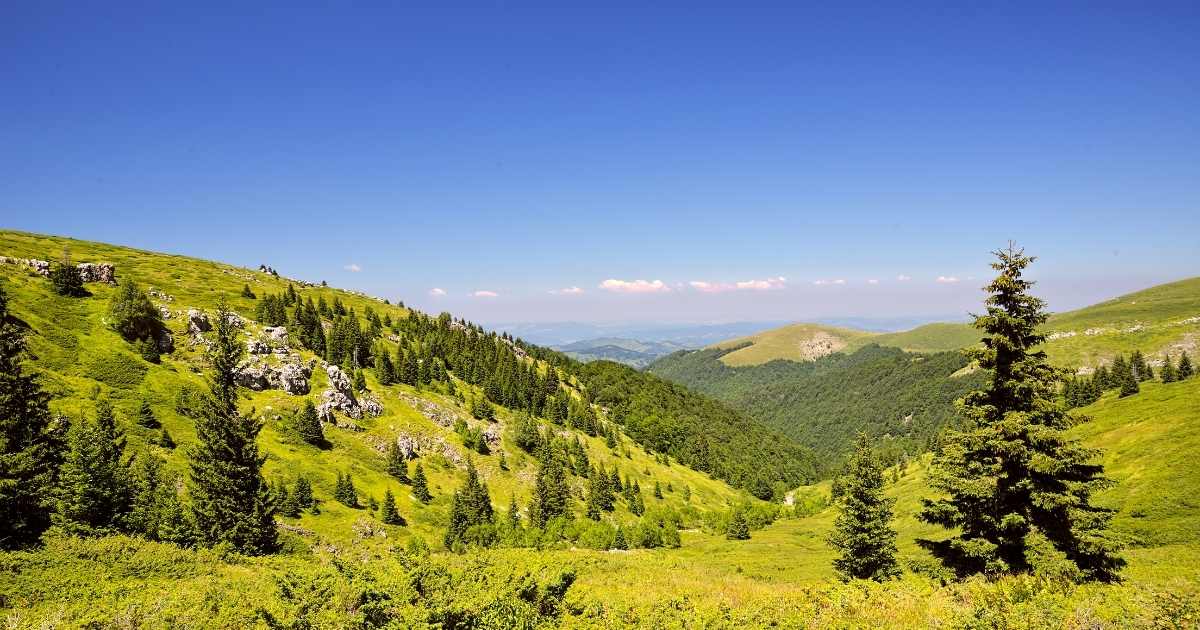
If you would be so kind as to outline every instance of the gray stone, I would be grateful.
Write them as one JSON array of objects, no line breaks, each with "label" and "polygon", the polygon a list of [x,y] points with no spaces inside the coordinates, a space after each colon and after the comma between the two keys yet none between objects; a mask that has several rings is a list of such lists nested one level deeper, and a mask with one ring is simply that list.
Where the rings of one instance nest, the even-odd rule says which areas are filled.
[{"label": "gray stone", "polygon": [[204,312],[193,308],[188,310],[187,314],[188,322],[188,331],[193,334],[198,334],[210,331],[212,328],[208,315]]},{"label": "gray stone", "polygon": [[110,284],[116,284],[115,267],[112,263],[81,263],[77,265],[83,282],[100,282]]}]

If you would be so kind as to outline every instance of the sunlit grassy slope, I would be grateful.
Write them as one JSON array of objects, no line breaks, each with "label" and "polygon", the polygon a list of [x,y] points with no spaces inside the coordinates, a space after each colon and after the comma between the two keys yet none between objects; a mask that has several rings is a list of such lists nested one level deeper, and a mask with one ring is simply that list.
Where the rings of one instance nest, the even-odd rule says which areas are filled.
[{"label": "sunlit grassy slope", "polygon": [[[1089,367],[1110,361],[1117,354],[1140,350],[1156,360],[1165,352],[1177,357],[1183,349],[1195,355],[1200,339],[1200,278],[1192,278],[1153,287],[1080,309],[1052,315],[1043,330],[1049,337],[1046,347],[1052,362],[1063,367]],[[868,344],[899,348],[910,352],[927,353],[963,348],[977,342],[980,337],[979,331],[964,323],[931,323],[903,332],[877,334],[851,329],[801,323],[769,330],[755,335],[714,344],[715,348],[743,347],[722,357],[721,361],[730,366],[758,365],[776,359],[808,361],[833,352],[850,353]]]},{"label": "sunlit grassy slope", "polygon": [[[89,283],[90,298],[72,299],[54,295],[47,280],[15,265],[0,264],[0,278],[10,296],[10,309],[32,329],[28,339],[34,367],[42,373],[44,386],[53,393],[52,410],[74,417],[92,413],[95,395],[112,399],[134,453],[148,448],[166,457],[170,468],[185,473],[185,452],[196,437],[190,420],[175,412],[175,393],[186,383],[203,386],[204,358],[199,349],[188,344],[185,327],[187,308],[213,309],[219,297],[225,297],[236,311],[251,320],[256,301],[238,296],[245,283],[259,296],[285,291],[289,281],[256,271],[207,261],[83,241],[0,231],[0,255],[57,260],[66,246],[75,262],[114,262],[119,281],[131,280],[174,297],[173,301],[153,300],[176,313],[166,323],[175,335],[177,350],[157,365],[143,361],[126,342],[104,325],[105,307],[114,287]],[[444,440],[463,459],[469,454],[453,430],[439,426],[406,402],[405,397],[421,398],[465,418],[471,418],[463,403],[436,389],[418,390],[406,385],[378,386],[371,370],[365,370],[369,387],[385,406],[383,416],[358,421],[360,432],[326,426],[330,448],[320,449],[288,437],[281,422],[299,408],[304,398],[273,389],[255,393],[244,389],[243,412],[253,410],[266,421],[258,442],[268,458],[263,471],[270,482],[291,482],[305,474],[321,502],[321,513],[285,521],[326,540],[352,540],[354,522],[364,518],[383,528],[366,510],[348,508],[331,499],[337,473],[351,472],[363,503],[391,488],[408,527],[385,526],[393,537],[419,536],[439,546],[452,494],[464,477],[463,467],[438,454],[421,457],[435,500],[424,506],[409,494],[411,489],[385,474],[382,448],[399,433]],[[618,452],[605,447],[604,440],[576,432],[588,451],[591,462],[619,468],[622,474],[640,482],[648,508],[660,505],[701,511],[722,510],[746,497],[726,484],[677,464],[663,465],[627,438]],[[498,510],[505,510],[513,495],[524,510],[528,505],[536,468],[534,460],[510,442],[506,431],[501,446],[487,456],[471,453]],[[371,297],[335,289],[295,286],[303,298],[338,299],[361,315],[368,306],[394,318],[406,316],[407,310]],[[149,444],[159,431],[140,428],[132,419],[141,398],[149,397],[155,414],[179,445],[173,452]],[[318,403],[328,380],[320,367],[314,371],[309,398]],[[655,481],[673,488],[661,501],[650,496]],[[611,518],[617,521],[633,521],[623,502]],[[501,425],[507,425],[514,415],[501,407],[497,415]],[[509,471],[499,470],[500,451],[506,455]],[[686,485],[692,494],[685,504],[680,492]],[[581,495],[583,481],[572,477]]]}]

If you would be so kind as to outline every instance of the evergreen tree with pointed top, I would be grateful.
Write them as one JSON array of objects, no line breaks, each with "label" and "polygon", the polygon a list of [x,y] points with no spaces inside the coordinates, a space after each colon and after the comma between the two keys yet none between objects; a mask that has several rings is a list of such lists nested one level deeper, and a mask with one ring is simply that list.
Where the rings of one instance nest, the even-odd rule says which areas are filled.
[{"label": "evergreen tree with pointed top", "polygon": [[240,295],[244,298],[251,299],[251,300],[256,299],[256,296],[247,284],[244,284]]},{"label": "evergreen tree with pointed top", "polygon": [[882,469],[872,450],[870,442],[865,433],[860,432],[856,440],[855,450],[846,468],[844,490],[837,503],[838,513],[828,542],[841,554],[832,564],[844,580],[867,579],[882,581],[898,576],[900,572],[896,559],[896,532],[892,525],[894,500],[884,496]]},{"label": "evergreen tree with pointed top", "polygon": [[418,461],[412,480],[413,494],[421,503],[428,503],[432,500],[432,496],[428,488],[426,476],[422,466]]},{"label": "evergreen tree with pointed top", "polygon": [[1000,273],[987,287],[986,314],[975,317],[975,326],[986,332],[982,346],[968,352],[991,376],[986,388],[968,393],[957,405],[967,422],[963,429],[950,434],[936,460],[930,485],[944,496],[924,500],[919,519],[954,530],[949,539],[917,541],[958,575],[1026,573],[1061,558],[1076,566],[1082,579],[1114,580],[1124,561],[1115,555],[1119,547],[1106,530],[1114,511],[1091,504],[1093,493],[1108,485],[1095,450],[1084,448],[1064,435],[1072,420],[1053,398],[1063,371],[1050,366],[1041,347],[1045,338],[1038,330],[1048,318],[1044,302],[1028,293],[1034,284],[1022,275],[1033,259],[1012,244],[1005,250],[994,252],[998,260],[991,265]]},{"label": "evergreen tree with pointed top", "polygon": [[294,492],[289,492],[286,486],[281,483],[278,488],[277,493],[277,500],[279,507],[279,512],[282,516],[290,518],[298,518],[301,513],[301,507],[298,498]]},{"label": "evergreen tree with pointed top", "polygon": [[618,526],[616,531],[612,548],[619,550],[628,550],[628,545],[625,532],[622,526]]},{"label": "evergreen tree with pointed top", "polygon": [[78,267],[71,263],[69,251],[64,248],[62,257],[59,263],[53,265],[49,277],[55,292],[59,295],[70,297],[80,297],[85,295],[82,277]]},{"label": "evergreen tree with pointed top", "polygon": [[117,426],[112,405],[104,398],[96,403],[96,418],[94,422],[83,421],[73,426],[68,434],[68,450],[60,471],[60,480],[53,523],[65,531],[77,535],[101,535],[120,531],[130,509],[132,488],[128,465],[124,458],[125,438]]},{"label": "evergreen tree with pointed top", "polygon": [[350,473],[343,475],[338,472],[338,480],[335,489],[335,499],[347,507],[356,508],[360,507],[358,493]]},{"label": "evergreen tree with pointed top", "polygon": [[1146,381],[1153,378],[1153,372],[1140,350],[1134,350],[1130,359],[1130,367],[1134,377],[1139,382]]},{"label": "evergreen tree with pointed top", "polygon": [[1178,380],[1185,380],[1191,378],[1193,375],[1193,368],[1189,357],[1186,351],[1184,351],[1181,356],[1178,367],[1176,372]]},{"label": "evergreen tree with pointed top", "polygon": [[1178,379],[1176,371],[1169,354],[1164,356],[1164,363],[1159,373],[1160,380],[1164,383],[1169,383],[1177,381]]},{"label": "evergreen tree with pointed top", "polygon": [[303,476],[299,476],[296,482],[292,493],[301,509],[311,509],[315,504],[315,500],[310,482]]},{"label": "evergreen tree with pointed top", "polygon": [[296,415],[294,421],[294,427],[297,435],[306,443],[317,446],[323,445],[326,440],[315,406],[311,400],[305,399],[302,408]]},{"label": "evergreen tree with pointed top", "polygon": [[169,450],[175,449],[176,443],[165,427],[161,431],[160,435],[157,441],[158,445]]},{"label": "evergreen tree with pointed top", "polygon": [[1119,397],[1125,397],[1139,393],[1140,388],[1134,369],[1127,369],[1122,371],[1121,376],[1121,380],[1119,384]]},{"label": "evergreen tree with pointed top", "polygon": [[385,459],[385,468],[388,473],[402,483],[406,484],[410,483],[407,470],[408,469],[404,453],[399,447],[398,442],[392,441],[388,448]]},{"label": "evergreen tree with pointed top", "polygon": [[191,511],[199,543],[205,546],[227,543],[240,552],[249,555],[268,554],[277,548],[277,531],[274,519],[275,505],[269,488],[261,473],[265,457],[260,455],[256,441],[262,426],[256,418],[239,414],[237,407],[236,367],[242,355],[243,346],[232,323],[232,313],[223,301],[218,304],[214,342],[208,355],[212,368],[209,385],[210,390],[195,421],[198,442],[189,451]]},{"label": "evergreen tree with pointed top", "polygon": [[535,481],[535,488],[530,510],[531,523],[536,527],[543,528],[547,522],[554,518],[567,515],[569,508],[570,492],[567,483],[562,454],[550,444],[545,444],[541,449],[539,457],[541,463]]},{"label": "evergreen tree with pointed top", "polygon": [[380,520],[386,524],[402,526],[405,522],[398,512],[396,507],[394,495],[390,489],[386,489],[380,509]]},{"label": "evergreen tree with pointed top", "polygon": [[509,527],[514,530],[517,530],[521,528],[521,518],[515,495],[510,495],[510,504],[507,513],[507,519]]},{"label": "evergreen tree with pointed top", "polygon": [[749,527],[742,510],[738,509],[733,512],[725,537],[729,540],[746,540],[750,538]]},{"label": "evergreen tree with pointed top", "polygon": [[659,500],[663,499],[663,495],[661,486],[659,481],[655,480],[653,495],[655,499],[659,499]]},{"label": "evergreen tree with pointed top", "polygon": [[137,417],[137,421],[140,426],[147,428],[157,428],[160,424],[153,412],[148,399],[144,397],[139,402]]},{"label": "evergreen tree with pointed top", "polygon": [[505,454],[502,449],[499,454],[499,459],[498,466],[501,471],[508,471],[509,469],[507,463]]}]

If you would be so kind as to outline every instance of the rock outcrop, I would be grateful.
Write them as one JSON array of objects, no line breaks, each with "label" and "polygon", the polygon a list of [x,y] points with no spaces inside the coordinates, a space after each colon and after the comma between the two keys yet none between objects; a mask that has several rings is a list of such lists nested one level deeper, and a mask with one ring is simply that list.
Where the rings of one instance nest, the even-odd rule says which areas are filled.
[{"label": "rock outcrop", "polygon": [[[348,376],[337,365],[326,365],[326,371],[330,385],[322,394],[324,402],[317,406],[317,415],[323,422],[332,423],[336,426],[343,427],[337,421],[335,412],[339,411],[346,416],[353,419],[362,419],[364,415],[377,416],[381,414],[383,410],[382,405],[373,396],[365,396],[361,404],[355,396],[352,384]],[[352,425],[355,429],[358,425]]]},{"label": "rock outcrop", "polygon": [[309,382],[312,372],[312,364],[302,363],[297,355],[292,355],[288,360],[280,364],[273,364],[254,358],[245,359],[236,367],[237,383],[241,386],[257,391],[269,389],[279,389],[293,395],[308,394],[310,387]]},{"label": "rock outcrop", "polygon": [[195,335],[210,331],[212,328],[208,315],[203,311],[192,308],[187,311],[188,325],[188,332]]},{"label": "rock outcrop", "polygon": [[115,265],[108,263],[81,263],[77,265],[83,282],[100,282],[110,284],[116,284],[116,276]]}]

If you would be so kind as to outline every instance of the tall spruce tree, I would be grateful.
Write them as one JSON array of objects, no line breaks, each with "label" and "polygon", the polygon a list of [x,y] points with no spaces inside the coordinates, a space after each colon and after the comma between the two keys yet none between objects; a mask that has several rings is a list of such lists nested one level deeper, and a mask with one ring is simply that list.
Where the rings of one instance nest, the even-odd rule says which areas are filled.
[{"label": "tall spruce tree", "polygon": [[191,509],[199,543],[208,547],[225,542],[242,553],[253,555],[270,553],[277,548],[277,531],[274,519],[275,501],[261,472],[265,457],[260,455],[256,440],[262,424],[255,418],[242,416],[237,409],[236,366],[242,355],[243,348],[233,324],[233,314],[222,300],[218,305],[214,341],[209,354],[212,370],[209,383],[210,390],[194,423],[198,441],[189,452]]},{"label": "tall spruce tree", "polygon": [[53,420],[48,407],[50,396],[42,390],[38,379],[33,375],[24,373],[22,366],[25,348],[24,331],[9,311],[7,293],[0,285],[0,516],[0,548],[11,549],[35,543],[50,524],[53,491],[61,458],[66,423]]},{"label": "tall spruce tree", "polygon": [[407,463],[404,453],[399,447],[398,442],[392,441],[388,448],[385,459],[385,470],[392,476],[403,483],[408,484],[410,481],[407,471]]},{"label": "tall spruce tree", "polygon": [[937,458],[930,484],[945,497],[924,500],[920,519],[958,531],[950,539],[918,541],[958,575],[1032,572],[1046,564],[1065,560],[1075,566],[1081,579],[1113,580],[1125,562],[1115,554],[1120,547],[1106,531],[1114,511],[1091,504],[1092,494],[1107,485],[1102,465],[1092,463],[1099,453],[1066,438],[1064,431],[1072,422],[1053,398],[1063,372],[1049,365],[1043,350],[1035,350],[1045,339],[1037,330],[1047,319],[1043,301],[1029,294],[1032,282],[1023,278],[1024,270],[1034,259],[1010,243],[1008,249],[995,252],[997,259],[992,265],[1000,274],[985,288],[987,313],[976,317],[974,325],[986,333],[982,346],[968,352],[991,376],[987,388],[970,392],[956,404],[967,421],[964,430],[951,432]]},{"label": "tall spruce tree", "polygon": [[542,528],[553,518],[568,515],[570,495],[563,463],[563,455],[548,442],[542,448],[540,454],[541,465],[536,477],[534,493],[530,509],[531,522],[535,527]]},{"label": "tall spruce tree", "polygon": [[301,409],[297,414],[294,421],[296,434],[306,443],[318,446],[325,444],[325,435],[314,404],[311,400],[306,399]]},{"label": "tall spruce tree", "polygon": [[1185,380],[1193,376],[1193,368],[1189,357],[1186,351],[1184,351],[1181,356],[1177,370],[1177,376],[1178,380]]},{"label": "tall spruce tree", "polygon": [[386,524],[393,525],[404,525],[405,521],[399,514],[396,507],[394,495],[390,489],[386,489],[379,513],[380,520]]},{"label": "tall spruce tree", "polygon": [[736,509],[733,513],[728,527],[726,533],[727,540],[746,540],[750,538],[749,527],[744,514],[742,510]]},{"label": "tall spruce tree", "polygon": [[131,504],[131,482],[127,463],[124,459],[125,438],[117,427],[113,407],[105,398],[96,403],[96,418],[94,422],[81,421],[71,428],[68,438],[68,451],[61,467],[55,512],[52,518],[55,525],[72,534],[86,536],[112,533],[123,529]]},{"label": "tall spruce tree", "polygon": [[1178,380],[1176,369],[1169,354],[1164,356],[1164,363],[1159,372],[1160,380],[1164,383],[1170,383]]},{"label": "tall spruce tree", "polygon": [[426,476],[422,465],[418,462],[416,466],[415,472],[412,478],[413,494],[420,502],[428,504],[432,499],[432,496],[428,488]]},{"label": "tall spruce tree", "polygon": [[860,432],[856,440],[855,450],[846,468],[843,493],[837,502],[838,512],[829,541],[841,554],[832,564],[844,580],[867,579],[882,581],[898,576],[900,572],[896,559],[896,532],[892,526],[894,500],[884,496],[882,469],[872,450],[870,442],[865,433]]}]

